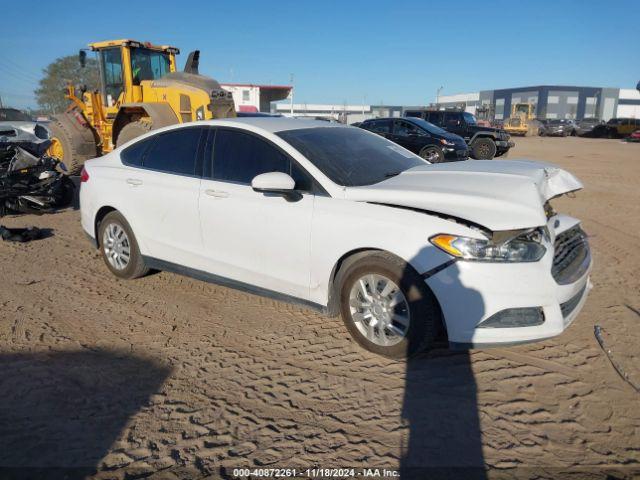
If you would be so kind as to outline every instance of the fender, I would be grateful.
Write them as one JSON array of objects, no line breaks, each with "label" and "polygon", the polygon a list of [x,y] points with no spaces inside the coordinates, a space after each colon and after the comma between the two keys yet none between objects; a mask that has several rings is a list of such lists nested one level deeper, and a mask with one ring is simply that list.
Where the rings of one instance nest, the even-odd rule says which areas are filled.
[{"label": "fender", "polygon": [[133,103],[122,106],[118,112],[114,121],[112,129],[113,144],[117,144],[117,138],[120,132],[125,125],[130,122],[132,117],[149,117],[153,124],[153,129],[159,128],[180,123],[178,118],[168,103],[144,103]]},{"label": "fender", "polygon": [[495,132],[487,131],[477,131],[471,138],[468,143],[470,144],[478,137],[489,137],[494,141],[496,141],[496,136]]}]

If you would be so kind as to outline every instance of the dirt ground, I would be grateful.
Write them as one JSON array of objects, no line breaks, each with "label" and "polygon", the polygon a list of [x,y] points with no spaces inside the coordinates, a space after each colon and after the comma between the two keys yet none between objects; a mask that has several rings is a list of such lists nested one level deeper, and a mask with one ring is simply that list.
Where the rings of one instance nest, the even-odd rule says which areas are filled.
[{"label": "dirt ground", "polygon": [[[141,478],[154,472],[163,478],[233,477],[233,468],[334,468],[357,467],[403,469],[407,478],[558,478],[563,473],[573,478],[601,478],[606,469],[615,478],[640,478],[640,394],[619,376],[594,337],[594,325],[601,324],[607,345],[632,382],[640,386],[640,251],[640,145],[613,140],[538,137],[519,139],[509,158],[547,159],[571,170],[586,184],[575,197],[557,200],[556,209],[583,219],[594,255],[593,290],[580,317],[562,336],[538,344],[465,352],[436,351],[406,364],[371,355],[352,343],[339,318],[327,318],[309,310],[162,272],[136,281],[119,281],[110,274],[81,231],[78,212],[70,210],[51,215],[3,218],[2,223],[11,226],[35,225],[52,229],[52,237],[27,244],[0,243],[0,467],[64,467],[69,478]],[[16,469],[5,473],[43,472],[48,479],[54,471]]]}]

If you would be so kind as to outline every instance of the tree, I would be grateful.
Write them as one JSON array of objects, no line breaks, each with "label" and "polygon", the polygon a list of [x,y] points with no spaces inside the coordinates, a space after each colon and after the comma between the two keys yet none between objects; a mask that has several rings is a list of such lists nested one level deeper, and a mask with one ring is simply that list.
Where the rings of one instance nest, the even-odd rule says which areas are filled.
[{"label": "tree", "polygon": [[69,100],[65,98],[65,88],[70,82],[74,85],[86,85],[88,91],[96,89],[99,84],[99,73],[97,60],[91,58],[87,58],[85,67],[80,66],[77,56],[71,55],[56,59],[44,69],[44,76],[39,83],[39,87],[35,92],[37,100],[40,108],[50,113],[59,113],[65,110],[69,104]]}]

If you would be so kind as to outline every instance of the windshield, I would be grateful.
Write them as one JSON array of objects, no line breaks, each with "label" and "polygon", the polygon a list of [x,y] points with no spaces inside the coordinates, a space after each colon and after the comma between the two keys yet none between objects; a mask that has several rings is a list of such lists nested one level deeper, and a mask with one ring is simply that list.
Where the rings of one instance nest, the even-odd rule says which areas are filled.
[{"label": "windshield", "polygon": [[432,134],[443,135],[448,135],[450,134],[446,131],[427,121],[420,118],[412,118],[410,122],[420,127],[428,132]]},{"label": "windshield", "polygon": [[286,141],[302,154],[330,179],[335,183],[342,186],[359,186],[375,184],[416,166],[429,164],[426,161],[401,147],[379,136],[358,128],[346,127],[319,127],[278,132],[277,135]]},{"label": "windshield", "polygon": [[463,112],[463,116],[465,121],[468,125],[475,125],[477,124],[476,119],[474,115],[468,112]]},{"label": "windshield", "polygon": [[0,121],[27,121],[29,122],[33,120],[27,115],[18,110],[14,109],[0,109]]},{"label": "windshield", "polygon": [[131,58],[134,83],[138,83],[143,80],[153,80],[158,79],[166,74],[170,72],[170,64],[169,55],[163,52],[150,50],[142,48],[131,48]]}]

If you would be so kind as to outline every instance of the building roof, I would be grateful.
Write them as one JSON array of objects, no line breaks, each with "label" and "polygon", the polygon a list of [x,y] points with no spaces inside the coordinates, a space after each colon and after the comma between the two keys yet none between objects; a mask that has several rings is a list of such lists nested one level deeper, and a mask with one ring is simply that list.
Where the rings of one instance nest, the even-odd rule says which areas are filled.
[{"label": "building roof", "polygon": [[254,84],[232,83],[221,83],[221,86],[226,87],[224,86],[235,87],[246,87],[253,88],[268,89],[289,90],[293,88],[292,86],[282,85],[264,85]]}]

